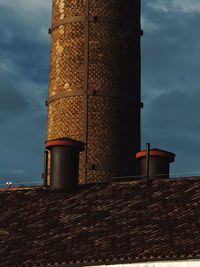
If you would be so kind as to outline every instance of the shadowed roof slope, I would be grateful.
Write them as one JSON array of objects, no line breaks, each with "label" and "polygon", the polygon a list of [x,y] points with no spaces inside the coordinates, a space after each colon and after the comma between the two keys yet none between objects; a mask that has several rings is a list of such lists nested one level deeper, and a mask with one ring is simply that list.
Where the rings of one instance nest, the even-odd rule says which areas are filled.
[{"label": "shadowed roof slope", "polygon": [[54,263],[69,263],[109,261],[138,261],[142,260],[200,258],[200,178],[188,178],[186,179],[163,179],[145,182],[140,180],[129,182],[119,182],[95,185],[67,195],[59,192],[51,192],[47,189],[42,188],[22,190],[5,190],[0,192],[0,265],[13,265],[22,263],[31,264],[36,262],[41,264]]}]

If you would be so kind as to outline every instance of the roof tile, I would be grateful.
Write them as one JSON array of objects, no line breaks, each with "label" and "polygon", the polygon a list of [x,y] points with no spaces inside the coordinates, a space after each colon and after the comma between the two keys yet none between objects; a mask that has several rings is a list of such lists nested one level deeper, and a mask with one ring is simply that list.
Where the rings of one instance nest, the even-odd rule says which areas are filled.
[{"label": "roof tile", "polygon": [[189,178],[187,179],[160,179],[149,181],[117,182],[108,184],[95,185],[67,195],[63,193],[42,188],[22,190],[8,190],[0,191],[0,266],[13,266],[24,263],[27,267],[34,263],[41,264],[60,262],[69,263],[107,261],[134,261],[158,259],[193,258],[200,257],[200,178]]}]

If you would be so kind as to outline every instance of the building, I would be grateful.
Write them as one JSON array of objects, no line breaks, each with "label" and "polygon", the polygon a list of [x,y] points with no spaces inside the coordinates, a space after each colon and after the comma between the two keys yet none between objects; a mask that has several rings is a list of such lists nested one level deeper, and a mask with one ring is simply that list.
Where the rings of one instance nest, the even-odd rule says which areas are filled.
[{"label": "building", "polygon": [[[196,177],[173,179],[167,178],[169,170],[169,163],[174,160],[175,154],[157,149],[142,151],[137,154],[142,166],[151,165],[149,169],[143,167],[143,177],[126,177],[137,173],[136,154],[140,149],[140,109],[142,105],[140,98],[140,0],[126,0],[125,5],[123,0],[53,0],[53,11],[51,32],[52,38],[49,95],[47,103],[48,109],[48,120],[45,167],[45,187],[0,189],[0,267],[24,267],[49,266],[70,267],[111,265],[129,267],[178,267],[194,267],[200,264],[200,177]],[[147,169],[149,174],[144,176]],[[154,174],[163,174],[158,177]]]},{"label": "building", "polygon": [[114,181],[107,183],[80,186],[79,191],[66,194],[58,191],[51,191],[47,188],[11,189],[0,191],[0,266],[59,266],[92,266],[97,265],[132,264],[132,267],[141,266],[136,264],[143,263],[143,266],[162,266],[180,266],[197,266],[200,262],[200,177],[183,179],[161,179],[121,181]]}]

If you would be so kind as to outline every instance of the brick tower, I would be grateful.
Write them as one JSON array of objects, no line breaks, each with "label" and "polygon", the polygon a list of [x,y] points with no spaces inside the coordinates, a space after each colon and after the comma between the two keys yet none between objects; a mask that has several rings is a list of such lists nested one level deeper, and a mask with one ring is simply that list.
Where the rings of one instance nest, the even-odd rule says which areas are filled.
[{"label": "brick tower", "polygon": [[85,151],[80,154],[79,179],[81,183],[89,183],[105,181],[113,176],[132,175],[136,173],[135,153],[140,150],[140,110],[142,105],[140,98],[140,39],[141,35],[140,22],[140,0],[53,0],[51,33],[51,47],[49,93],[47,104],[48,110],[47,141],[62,138],[69,138],[86,143]]}]

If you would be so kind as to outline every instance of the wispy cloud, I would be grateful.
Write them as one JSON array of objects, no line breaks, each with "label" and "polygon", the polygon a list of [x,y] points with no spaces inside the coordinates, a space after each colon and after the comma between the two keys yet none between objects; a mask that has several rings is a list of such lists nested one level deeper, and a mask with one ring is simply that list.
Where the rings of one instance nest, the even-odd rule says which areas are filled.
[{"label": "wispy cloud", "polygon": [[1,135],[0,144],[1,148],[0,163],[0,178],[5,180],[14,177],[20,181],[22,179],[40,179],[43,166],[43,153],[45,137],[46,109],[44,103],[46,98],[48,87],[49,57],[49,47],[50,39],[48,33],[48,28],[50,19],[51,5],[51,1],[45,0],[38,1],[8,0],[0,0],[0,33],[1,37],[0,44],[0,105]]},{"label": "wispy cloud", "polygon": [[13,9],[16,9],[16,6],[19,11],[20,10],[35,13],[40,10],[45,11],[43,10],[49,11],[49,7],[51,6],[51,2],[48,0],[28,0],[30,1],[24,0],[15,0],[13,5],[13,0],[1,0],[0,6],[5,6],[9,7]]},{"label": "wispy cloud", "polygon": [[200,89],[199,76],[200,63],[199,59],[200,43],[200,39],[196,31],[200,22],[200,0],[143,0],[143,15],[153,28],[148,29],[148,23],[143,23],[144,35],[142,41],[142,91],[144,106],[142,113],[142,139],[144,143],[150,141],[154,147],[158,147],[175,152],[178,155],[172,169],[176,172],[191,172],[199,169],[200,160],[198,156],[198,148],[200,145],[198,134],[200,130],[200,125],[197,118],[200,111],[200,107],[198,102]]},{"label": "wispy cloud", "polygon": [[145,29],[145,33],[151,33],[155,31],[158,31],[161,27],[162,26],[156,23],[152,20],[146,16],[144,15],[142,15],[141,18],[141,23],[142,29]]},{"label": "wispy cloud", "polygon": [[148,3],[148,6],[154,8],[152,9],[158,10],[162,12],[176,12],[181,13],[179,12],[186,13],[200,13],[200,1],[198,0],[167,0],[169,1],[163,0],[156,0],[152,1],[152,0]]}]

